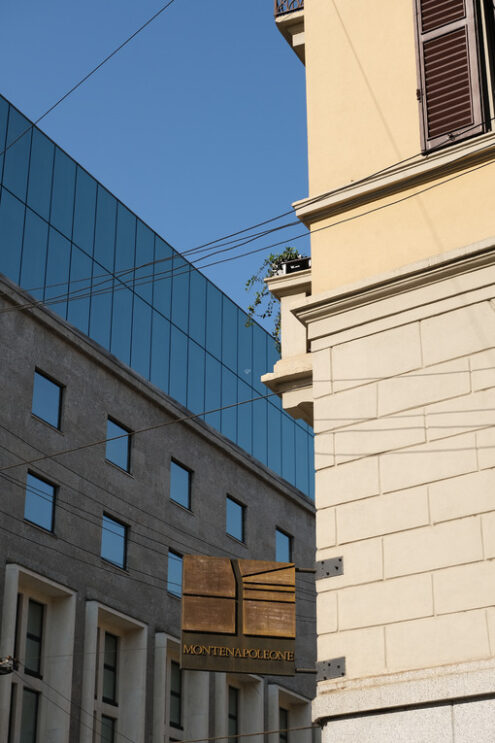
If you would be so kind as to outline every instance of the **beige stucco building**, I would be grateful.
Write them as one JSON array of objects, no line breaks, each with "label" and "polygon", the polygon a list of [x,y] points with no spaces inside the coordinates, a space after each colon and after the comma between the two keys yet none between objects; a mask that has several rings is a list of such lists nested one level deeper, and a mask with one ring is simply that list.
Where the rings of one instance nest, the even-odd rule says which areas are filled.
[{"label": "beige stucco building", "polygon": [[495,739],[495,243],[494,15],[492,4],[476,0],[331,0],[278,1],[277,26],[306,66],[308,128],[309,194],[295,203],[295,212],[311,231],[311,268],[274,277],[268,284],[282,304],[282,359],[263,377],[267,385],[281,394],[285,409],[314,425],[316,454],[318,690],[312,717],[323,725],[323,742],[492,743]]}]

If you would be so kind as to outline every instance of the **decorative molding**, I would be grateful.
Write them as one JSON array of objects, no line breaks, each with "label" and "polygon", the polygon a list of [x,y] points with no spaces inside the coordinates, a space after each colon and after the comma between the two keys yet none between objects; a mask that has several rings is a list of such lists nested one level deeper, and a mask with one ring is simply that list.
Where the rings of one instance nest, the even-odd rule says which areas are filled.
[{"label": "decorative molding", "polygon": [[307,269],[296,272],[269,277],[264,280],[267,285],[269,290],[276,298],[280,299],[281,297],[311,292],[311,269]]}]

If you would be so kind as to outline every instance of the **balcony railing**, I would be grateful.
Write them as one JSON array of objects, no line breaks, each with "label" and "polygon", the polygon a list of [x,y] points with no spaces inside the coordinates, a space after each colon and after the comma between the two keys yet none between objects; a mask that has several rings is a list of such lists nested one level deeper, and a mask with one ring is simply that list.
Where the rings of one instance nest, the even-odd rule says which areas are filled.
[{"label": "balcony railing", "polygon": [[304,0],[275,0],[275,17],[279,17],[279,16],[300,10],[304,10]]}]

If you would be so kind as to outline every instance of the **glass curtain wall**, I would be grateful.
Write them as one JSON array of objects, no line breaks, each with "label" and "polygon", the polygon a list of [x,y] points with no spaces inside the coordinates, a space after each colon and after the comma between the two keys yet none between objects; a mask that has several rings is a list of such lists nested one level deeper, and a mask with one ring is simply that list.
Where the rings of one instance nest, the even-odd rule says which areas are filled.
[{"label": "glass curtain wall", "polygon": [[256,323],[246,326],[249,316],[50,140],[5,99],[0,96],[0,271],[142,375],[220,432],[305,493],[313,496],[313,441],[311,428],[294,420],[283,411],[277,396],[236,405],[270,393],[259,379],[279,357],[272,337]]}]

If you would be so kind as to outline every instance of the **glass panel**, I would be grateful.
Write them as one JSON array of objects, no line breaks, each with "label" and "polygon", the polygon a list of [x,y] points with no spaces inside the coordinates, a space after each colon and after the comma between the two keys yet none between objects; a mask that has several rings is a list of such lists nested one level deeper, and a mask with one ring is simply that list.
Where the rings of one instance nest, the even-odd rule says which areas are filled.
[{"label": "glass panel", "polygon": [[70,274],[70,296],[67,314],[67,319],[84,333],[88,334],[90,300],[87,294],[90,288],[91,283],[92,263],[91,259],[82,251],[73,245],[72,248]]},{"label": "glass panel", "polygon": [[110,350],[118,358],[126,364],[130,364],[131,340],[131,334],[133,311],[133,295],[131,290],[127,288],[119,281],[115,281],[114,288],[112,311],[111,342]]},{"label": "glass panel", "polygon": [[[229,686],[228,695],[228,735],[235,736],[239,734],[239,716],[238,712],[239,708],[239,693],[238,689]],[[228,743],[237,743],[237,738],[231,737],[233,738],[229,738]]]},{"label": "glass panel", "polygon": [[118,638],[110,633],[105,633],[104,652],[103,685],[102,695],[104,700],[112,703],[116,702],[117,665]]},{"label": "glass panel", "polygon": [[181,727],[181,701],[179,697],[172,693],[171,692],[170,699],[170,725],[176,727]]},{"label": "glass panel", "polygon": [[189,339],[188,367],[187,407],[194,413],[202,413],[205,409],[205,350]]},{"label": "glass panel", "polygon": [[34,377],[32,408],[32,413],[56,428],[60,428],[60,421],[62,390],[61,386],[50,380],[39,372],[35,372]]},{"label": "glass panel", "polygon": [[171,331],[170,371],[170,395],[182,404],[186,406],[187,386],[187,337],[178,329],[172,326]]},{"label": "glass panel", "polygon": [[235,372],[237,371],[237,341],[238,307],[226,297],[223,297],[222,332],[222,362]]},{"label": "glass panel", "polygon": [[[102,294],[93,294],[91,298],[90,315],[90,325],[89,336],[105,348],[110,349],[110,343],[111,322],[112,312],[112,285],[106,283],[98,291]],[[93,279],[95,283],[99,283],[97,279]]]},{"label": "glass panel", "polygon": [[181,672],[179,664],[173,661],[172,660],[171,665],[170,696],[170,724],[176,727],[181,727],[181,704],[182,682]]},{"label": "glass panel", "polygon": [[27,674],[40,675],[41,661],[41,644],[39,640],[28,636],[26,639],[24,669]]},{"label": "glass panel", "polygon": [[260,380],[261,376],[268,372],[267,359],[267,334],[258,325],[254,324],[252,327],[253,331],[253,378],[251,383],[261,395],[266,395],[269,391]]},{"label": "glass panel", "polygon": [[276,556],[275,558],[277,562],[291,562],[292,558],[291,537],[282,531],[276,528],[276,549],[275,547]]},{"label": "glass panel", "polygon": [[43,299],[43,289],[45,277],[45,271],[47,252],[48,228],[48,224],[28,208],[26,214],[23,245],[20,284],[21,286],[29,291],[36,299]]},{"label": "glass panel", "polygon": [[27,631],[26,636],[26,645],[24,666],[27,673],[39,674],[41,669],[42,636],[44,608],[42,604],[30,599],[28,603]]},{"label": "glass panel", "polygon": [[143,297],[147,302],[151,302],[153,297],[153,276],[154,268],[153,264],[154,258],[154,237],[153,232],[138,219],[137,224],[136,255],[135,262],[136,267],[143,266],[134,273],[134,285],[136,293]]},{"label": "glass panel", "polygon": [[189,335],[200,344],[204,346],[205,341],[206,319],[206,280],[204,276],[194,269],[190,275],[190,301],[189,324]]},{"label": "glass panel", "polygon": [[110,562],[122,568],[125,568],[126,552],[126,527],[122,524],[105,515],[103,515],[102,525],[101,557]]},{"label": "glass panel", "polygon": [[307,435],[308,447],[308,458],[309,468],[308,473],[309,487],[307,492],[310,498],[314,500],[315,495],[314,490],[315,485],[314,466],[314,437],[310,431]]},{"label": "glass panel", "polygon": [[155,311],[152,312],[152,336],[151,359],[151,369],[150,378],[152,383],[156,385],[166,393],[168,393],[169,383],[169,367],[170,345],[170,322]]},{"label": "glass panel", "polygon": [[115,271],[122,281],[128,283],[132,288],[133,282],[133,275],[130,269],[134,267],[135,255],[136,223],[136,218],[126,207],[119,203],[117,206],[117,220],[116,239],[115,262]]},{"label": "glass panel", "polygon": [[217,411],[209,413],[205,417],[206,422],[213,426],[220,431],[221,419],[221,412],[218,410],[221,406],[221,363],[207,353],[206,356],[205,379],[205,411]]},{"label": "glass panel", "polygon": [[181,505],[186,509],[190,509],[190,479],[191,475],[190,471],[172,460],[171,462],[170,477],[170,499]]},{"label": "glass panel", "polygon": [[20,199],[25,201],[28,176],[29,161],[32,127],[29,121],[12,107],[10,107],[7,141],[4,159],[3,185],[7,187],[10,191]]},{"label": "glass panel", "polygon": [[56,307],[56,311],[65,319],[67,314],[67,302],[66,295],[69,289],[69,276],[70,268],[71,246],[69,241],[52,228],[49,229],[49,237],[48,254],[46,271],[45,294],[45,303],[50,299],[49,304]]},{"label": "glass panel", "polygon": [[25,208],[23,204],[4,189],[2,189],[0,203],[0,248],[2,257],[1,264],[1,271],[13,281],[19,284],[19,279],[24,221]]},{"label": "glass panel", "polygon": [[77,245],[89,254],[93,253],[97,185],[96,181],[87,173],[81,168],[77,167],[76,190],[74,216],[73,240]]},{"label": "glass panel", "polygon": [[135,295],[134,300],[131,360],[131,367],[147,379],[149,379],[150,371],[151,335],[151,307]]},{"label": "glass panel", "polygon": [[288,743],[289,735],[289,730],[288,732],[289,724],[289,715],[287,710],[283,708],[280,708],[279,713],[279,728],[280,732],[279,735],[280,743]]},{"label": "glass panel", "polygon": [[273,470],[277,472],[281,472],[282,464],[281,439],[282,435],[281,416],[281,412],[269,402],[268,407],[268,466]]},{"label": "glass panel", "polygon": [[267,465],[267,406],[268,404],[266,400],[258,400],[253,403],[253,455],[263,463]]},{"label": "glass panel", "polygon": [[[237,406],[237,443],[249,453],[252,453],[252,402]],[[238,380],[238,402],[245,400],[251,400],[256,394],[252,388]]]},{"label": "glass panel", "polygon": [[4,154],[6,139],[8,121],[9,109],[9,105],[6,100],[0,97],[0,164],[0,179],[2,174]]},{"label": "glass panel", "polygon": [[167,589],[169,593],[180,597],[182,594],[182,556],[169,549],[168,557]]},{"label": "glass panel", "polygon": [[296,463],[296,487],[304,492],[308,492],[309,480],[308,442],[308,437],[306,431],[296,424],[295,429]]},{"label": "glass panel", "polygon": [[94,245],[94,258],[100,265],[94,265],[94,276],[106,276],[108,272],[113,272],[114,266],[115,242],[116,214],[117,201],[104,187],[98,186],[97,197],[95,238]]},{"label": "glass panel", "polygon": [[[240,378],[246,383],[252,385],[253,383],[252,355],[253,351],[253,326],[245,327],[249,317],[243,312],[239,310],[238,313],[238,357],[237,368]],[[253,393],[251,397],[256,396]]]},{"label": "glass panel", "polygon": [[19,741],[22,743],[36,743],[39,694],[25,687],[23,688],[22,703],[21,728]]},{"label": "glass panel", "polygon": [[294,483],[295,479],[295,428],[294,423],[286,414],[282,414],[282,476],[289,482]]},{"label": "glass panel", "polygon": [[114,743],[115,739],[115,721],[114,719],[104,715],[102,715],[101,720],[101,743]]},{"label": "glass panel", "polygon": [[221,432],[233,441],[236,442],[237,426],[237,409],[235,405],[237,402],[237,377],[230,371],[222,366],[222,399],[221,422]]},{"label": "glass panel", "polygon": [[189,285],[190,265],[181,257],[176,254],[173,260],[172,304],[172,322],[174,323],[184,331],[188,333],[189,297]]},{"label": "glass panel", "polygon": [[55,488],[51,485],[28,472],[26,488],[24,518],[29,521],[49,531],[53,531],[53,509],[55,492]]},{"label": "glass panel", "polygon": [[129,431],[113,421],[109,418],[107,422],[107,433],[106,438],[111,440],[107,440],[106,445],[106,459],[123,469],[129,472],[130,464],[130,438]]},{"label": "glass panel", "polygon": [[48,220],[50,208],[52,181],[52,174],[54,155],[54,145],[39,130],[33,129],[28,190],[28,205],[41,216]]},{"label": "glass panel", "polygon": [[171,309],[171,298],[172,280],[171,276],[173,251],[171,247],[160,238],[156,236],[155,245],[155,258],[154,271],[153,294],[153,301],[154,307],[166,317],[170,319]]},{"label": "glass panel", "polygon": [[226,497],[226,532],[238,540],[238,541],[244,542],[244,507],[228,496]]},{"label": "glass panel", "polygon": [[208,282],[207,287],[207,304],[206,327],[206,346],[209,352],[217,358],[221,360],[221,334],[220,332],[222,320],[222,294],[215,286]]},{"label": "glass panel", "polygon": [[74,208],[74,195],[76,168],[74,161],[58,148],[56,148],[55,153],[54,172],[51,209],[51,223],[64,234],[68,238],[72,238],[72,224]]}]

